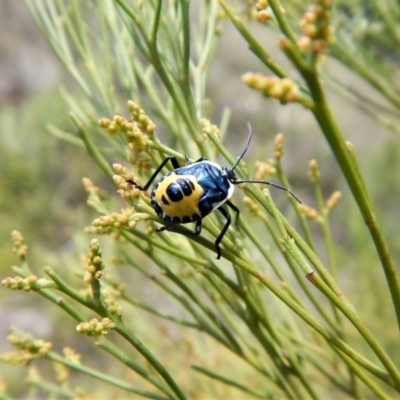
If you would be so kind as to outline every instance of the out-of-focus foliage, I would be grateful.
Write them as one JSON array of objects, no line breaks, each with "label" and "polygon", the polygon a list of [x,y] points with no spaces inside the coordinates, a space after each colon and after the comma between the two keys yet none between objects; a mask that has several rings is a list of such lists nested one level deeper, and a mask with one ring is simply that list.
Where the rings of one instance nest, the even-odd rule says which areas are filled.
[{"label": "out-of-focus foliage", "polygon": [[[36,398],[45,393],[61,397],[126,398],[127,394],[152,398],[364,398],[392,398],[400,389],[398,330],[392,304],[397,302],[395,261],[399,261],[400,237],[396,216],[399,195],[398,118],[399,6],[388,0],[370,2],[298,2],[260,1],[256,3],[206,1],[188,5],[185,1],[169,2],[104,1],[100,3],[26,0],[31,13],[71,78],[59,93],[52,91],[0,111],[0,168],[0,205],[2,213],[0,252],[3,286],[30,293],[0,291],[2,319],[35,335],[31,336],[14,328],[8,340],[18,351],[2,354],[9,394]],[[214,241],[224,223],[215,213],[204,220],[202,236],[186,238],[174,232],[155,233],[160,224],[147,198],[124,181],[128,178],[144,183],[166,155],[175,155],[183,165],[185,152],[193,160],[203,155],[229,167],[243,147],[248,119],[256,132],[244,164],[237,167],[239,177],[273,180],[292,187],[305,203],[301,206],[278,191],[272,192],[280,210],[256,185],[245,185],[232,199],[241,209],[240,231],[232,224],[223,242],[223,259],[215,262]],[[42,368],[31,368],[26,389],[11,364],[31,364]],[[9,232],[15,229],[12,239],[19,262],[10,252]],[[283,156],[281,134],[271,143],[278,130],[285,133]],[[87,209],[82,180],[84,184],[92,211]],[[18,263],[11,274],[4,269]]]}]

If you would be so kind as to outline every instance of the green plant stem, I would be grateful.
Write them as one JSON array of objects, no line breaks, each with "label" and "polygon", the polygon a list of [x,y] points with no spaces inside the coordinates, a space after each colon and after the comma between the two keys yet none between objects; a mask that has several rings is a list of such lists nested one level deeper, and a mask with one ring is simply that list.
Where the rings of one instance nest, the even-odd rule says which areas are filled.
[{"label": "green plant stem", "polygon": [[295,34],[291,28],[286,18],[285,13],[283,6],[279,0],[269,0],[269,4],[278,22],[280,28],[283,34],[287,36],[293,43],[297,43],[297,39]]},{"label": "green plant stem", "polygon": [[347,364],[353,371],[363,382],[366,386],[370,388],[373,393],[377,396],[377,398],[384,400],[391,400],[391,397],[384,392],[371,378],[371,377],[366,374],[351,358],[339,351],[341,357],[345,360]]},{"label": "green plant stem", "polygon": [[118,360],[141,376],[156,387],[161,391],[170,396],[172,392],[165,387],[165,383],[160,380],[158,375],[156,375],[157,380],[152,376],[148,369],[140,366],[134,362],[132,360],[124,351],[122,351],[117,347],[109,340],[104,337],[98,337],[98,346],[110,354]]},{"label": "green plant stem", "polygon": [[398,109],[400,106],[400,99],[393,86],[389,85],[380,74],[368,67],[368,65],[363,58],[360,59],[357,52],[347,43],[348,41],[343,37],[339,37],[332,46],[332,54],[345,63],[373,87],[391,103]]},{"label": "green plant stem", "polygon": [[[45,382],[41,376],[40,378],[30,379],[28,377],[27,381],[43,391],[49,393],[50,400],[53,395],[56,399],[59,395],[62,398],[76,399],[76,393],[73,391],[65,387],[65,385],[61,385],[58,383],[53,383],[46,381]],[[4,399],[1,393],[0,394],[2,400]]]},{"label": "green plant stem", "polygon": [[179,399],[186,399],[186,398],[182,391],[159,361],[152,354],[136,337],[126,330],[126,328],[122,325],[121,320],[113,315],[109,314],[103,305],[97,306],[92,302],[88,300],[68,285],[49,267],[45,267],[44,269],[48,276],[56,282],[60,290],[72,298],[88,308],[89,308],[96,312],[104,318],[105,317],[111,318],[115,324],[114,330],[127,340],[153,367],[160,375]]},{"label": "green plant stem", "polygon": [[[344,352],[356,362],[362,366],[374,375],[389,385],[394,386],[387,372],[381,369],[371,362],[367,360],[344,342],[329,332],[316,320],[305,310],[296,303],[289,295],[275,285],[268,279],[263,276],[261,272],[256,269],[242,259],[223,249],[221,255],[256,278],[290,308],[310,326],[314,329],[334,347]],[[214,245],[210,242],[200,236],[197,241],[206,247],[213,249]]]},{"label": "green plant stem", "polygon": [[163,400],[171,399],[171,397],[163,397],[159,395],[149,392],[140,390],[135,386],[130,385],[123,381],[117,379],[107,374],[104,374],[100,372],[73,361],[70,361],[59,355],[53,352],[47,352],[46,358],[66,366],[71,369],[77,371],[81,372],[96,379],[109,383],[116,387],[120,388],[135,394],[152,399]]},{"label": "green plant stem", "polygon": [[[304,307],[304,304],[293,288],[288,282],[289,281],[280,269],[270,253],[261,242],[251,229],[242,221],[241,223],[241,227],[246,234],[253,242],[272,267],[274,271],[294,300],[300,305]],[[292,259],[285,253],[283,255],[285,258],[295,276],[297,281],[302,288],[304,292],[326,322],[334,329],[336,329],[334,322],[326,312],[325,308],[320,303],[311,292],[299,273],[292,263]],[[259,217],[263,220],[275,241],[278,245],[278,239],[272,229],[270,221],[259,213]]]},{"label": "green plant stem", "polygon": [[[312,179],[316,201],[318,206],[318,210],[321,217],[318,221],[321,225],[325,242],[325,246],[327,251],[328,257],[328,261],[333,278],[336,280],[337,276],[337,272],[335,256],[332,237],[329,222],[329,211],[326,207],[323,198],[321,190],[318,179]],[[336,324],[340,327],[337,332],[340,332],[341,337],[344,338],[343,333],[342,325],[339,313],[337,308],[332,305],[333,311],[335,318]]]},{"label": "green plant stem", "polygon": [[353,306],[342,296],[337,295],[316,272],[310,270],[309,264],[300,252],[295,244],[294,240],[288,236],[279,212],[273,204],[272,200],[267,193],[267,199],[272,214],[279,227],[286,248],[301,267],[306,274],[307,278],[342,312],[359,332],[375,353],[390,374],[397,389],[400,393],[400,373],[393,362],[378,341],[365,325],[365,324],[355,311]]},{"label": "green plant stem", "polygon": [[315,72],[304,76],[307,81],[309,87],[315,101],[315,106],[313,112],[321,128],[324,133],[348,183],[372,237],[383,267],[391,294],[396,314],[399,327],[400,329],[400,287],[395,267],[386,242],[375,216],[371,202],[365,191],[365,185],[361,175],[357,173],[357,169],[352,161],[347,147],[339,128],[334,119],[327,103],[323,89]]},{"label": "green plant stem", "polygon": [[[162,1],[158,0],[155,16],[153,22],[152,36],[148,38],[143,28],[140,29],[142,37],[146,44],[148,50],[144,54],[154,67],[157,73],[175,104],[176,107],[185,121],[194,139],[201,131],[197,118],[193,118],[187,106],[188,102],[193,102],[193,99],[186,99],[176,91],[176,87],[171,80],[165,68],[160,55],[158,47],[157,38],[158,26],[161,10]],[[135,14],[132,8],[127,5],[123,0],[115,0],[136,26],[141,27],[140,20]],[[134,35],[135,43],[140,42],[137,36]],[[203,145],[199,142],[200,149],[202,150]],[[144,48],[142,44],[140,48]]]},{"label": "green plant stem", "polygon": [[[149,375],[147,371],[141,368],[135,364],[118,349],[102,336],[99,340],[99,346],[111,354],[132,369],[166,394],[168,394],[168,389],[163,386],[157,381]],[[87,320],[84,315],[78,312],[77,308],[72,306],[64,299],[58,295],[53,294],[47,290],[42,289],[37,291],[38,294],[47,299],[58,306],[78,322],[83,322]],[[18,272],[21,276],[26,277],[32,274],[27,265],[23,269],[19,268]],[[95,371],[100,376],[104,375]],[[46,271],[51,271],[47,267]]]},{"label": "green plant stem", "polygon": [[258,393],[251,389],[247,386],[239,383],[235,380],[229,379],[209,370],[197,365],[192,365],[192,368],[208,377],[222,382],[227,385],[234,387],[250,395],[258,398],[267,399],[271,399],[276,397],[276,392],[271,392],[264,394]]},{"label": "green plant stem", "polygon": [[345,307],[338,297],[334,295],[320,277],[315,273],[307,275],[307,278],[320,290],[326,294],[350,321],[363,337],[370,347],[375,353],[390,374],[394,382],[396,388],[400,393],[400,373],[396,366],[375,337],[369,330],[359,316],[355,313],[353,309]]},{"label": "green plant stem", "polygon": [[247,42],[251,51],[274,73],[279,77],[282,78],[288,77],[286,71],[276,64],[270,55],[262,46],[259,42],[250,32],[237,16],[235,16],[232,10],[223,0],[219,0],[219,3],[231,21]]},{"label": "green plant stem", "polygon": [[[300,210],[298,202],[292,197],[294,196],[289,195],[290,200],[303,231],[307,242],[311,248],[315,251],[316,248],[311,232],[308,222],[304,214]],[[290,185],[288,180],[283,172],[281,164],[280,159],[277,159],[275,165],[277,175],[281,183],[286,187],[290,189]]]},{"label": "green plant stem", "polygon": [[[328,287],[317,281],[320,289],[331,299],[352,322],[371,346],[388,370],[396,385],[400,388],[399,374],[397,370],[390,359],[370,332],[368,331],[363,323],[356,314],[351,311],[352,307],[342,294],[340,297],[332,293],[341,293],[340,289],[336,287],[332,279],[323,266],[320,271],[324,271],[324,277],[333,287],[332,292]],[[243,259],[223,250],[222,255],[250,273],[258,278],[259,273],[253,270],[248,264],[243,262]],[[308,322],[311,322],[309,318],[305,319],[304,314],[308,314],[296,303],[293,308],[293,299],[289,302],[291,303],[290,307],[304,319]],[[211,243],[200,237],[192,238],[210,248]],[[308,274],[313,272],[305,262],[304,267],[305,274]],[[303,259],[298,252],[296,257],[300,260],[300,265],[303,265]],[[291,246],[295,243],[289,240],[287,243]],[[277,222],[281,221],[283,217],[276,218]],[[315,321],[313,321],[311,326],[316,327]],[[282,224],[281,230],[286,231]],[[278,297],[283,296],[282,292],[280,292]],[[289,305],[286,298],[285,302]],[[267,207],[270,208],[272,203]],[[267,282],[261,281],[265,284]],[[294,247],[289,247],[293,249]]]},{"label": "green plant stem", "polygon": [[93,300],[94,304],[96,307],[100,307],[101,305],[101,286],[100,281],[93,276],[92,275],[91,283],[91,287]]},{"label": "green plant stem", "polygon": [[83,123],[79,122],[73,114],[70,114],[71,118],[78,130],[78,133],[81,138],[82,139],[89,154],[96,162],[107,176],[111,179],[113,178],[113,172],[109,164],[92,141],[89,136],[85,128],[84,127]]},{"label": "green plant stem", "polygon": [[[159,265],[165,275],[169,279],[186,294],[191,301],[189,301],[185,298],[171,290],[157,280],[157,284],[159,285],[181,303],[199,324],[198,329],[206,332],[231,350],[236,354],[243,355],[239,344],[233,336],[219,320],[218,318],[197,295],[194,291],[189,288],[182,280],[173,273],[169,267],[156,256],[152,255],[153,260]],[[194,308],[191,304],[197,304],[207,317],[219,330],[214,329]],[[124,232],[121,233],[131,242],[142,251],[146,252],[145,247],[140,243],[132,241],[132,238]],[[135,266],[146,275],[142,268]],[[133,266],[135,264],[132,259]]]}]

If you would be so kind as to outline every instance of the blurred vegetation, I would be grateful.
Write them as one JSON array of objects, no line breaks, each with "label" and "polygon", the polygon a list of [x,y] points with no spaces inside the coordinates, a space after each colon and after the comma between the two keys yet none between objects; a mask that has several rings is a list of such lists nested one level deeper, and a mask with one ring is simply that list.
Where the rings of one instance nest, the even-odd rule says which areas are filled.
[{"label": "blurred vegetation", "polygon": [[[26,0],[29,11],[70,77],[60,90],[51,89],[16,106],[8,105],[0,110],[1,147],[0,205],[2,212],[0,247],[3,286],[31,293],[0,291],[2,319],[15,325],[7,339],[16,352],[2,342],[0,393],[5,398],[38,398],[46,394],[55,398],[122,398],[137,396],[152,398],[358,398],[392,399],[400,392],[399,347],[400,293],[397,274],[400,250],[400,235],[397,223],[400,167],[398,153],[400,91],[398,85],[400,5],[390,1],[357,2],[301,1],[238,2],[204,1],[189,5],[184,1],[105,1],[101,3]],[[203,156],[229,167],[245,145],[247,120],[253,125],[254,137],[244,161],[236,170],[242,179],[267,179],[292,188],[302,199],[303,205],[271,188],[276,207],[265,187],[247,184],[232,197],[241,211],[240,231],[233,223],[222,243],[222,260],[216,261],[214,241],[225,222],[215,213],[205,219],[201,236],[187,236],[187,226],[178,227],[182,234],[154,231],[161,226],[145,195],[125,182],[132,178],[143,184],[166,155],[175,155],[183,165],[186,153],[193,161]],[[29,365],[26,385],[20,385],[26,370]],[[11,250],[10,231],[18,261]]]}]

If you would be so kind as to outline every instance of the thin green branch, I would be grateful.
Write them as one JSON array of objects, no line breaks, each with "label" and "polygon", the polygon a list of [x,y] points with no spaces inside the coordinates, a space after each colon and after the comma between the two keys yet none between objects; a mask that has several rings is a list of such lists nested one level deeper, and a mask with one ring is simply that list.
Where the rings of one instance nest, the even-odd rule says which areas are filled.
[{"label": "thin green branch", "polygon": [[138,389],[136,385],[131,385],[125,382],[106,374],[100,372],[76,362],[68,360],[65,358],[53,352],[47,352],[46,358],[66,366],[71,369],[77,371],[81,372],[96,379],[113,385],[127,391],[147,398],[159,400],[165,400],[172,399],[172,397],[165,397],[146,391]]}]

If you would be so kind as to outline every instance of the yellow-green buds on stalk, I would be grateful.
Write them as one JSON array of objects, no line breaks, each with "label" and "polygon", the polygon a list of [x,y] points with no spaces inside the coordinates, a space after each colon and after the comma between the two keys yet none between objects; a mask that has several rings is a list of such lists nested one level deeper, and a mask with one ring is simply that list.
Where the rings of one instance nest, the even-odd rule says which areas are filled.
[{"label": "yellow-green buds on stalk", "polygon": [[322,220],[321,216],[317,210],[307,205],[303,204],[302,204],[298,206],[302,213],[308,218],[317,222],[322,222]]},{"label": "yellow-green buds on stalk", "polygon": [[260,0],[255,4],[254,8],[256,12],[256,17],[259,22],[265,22],[269,21],[272,17],[273,16],[271,11],[267,0]]},{"label": "yellow-green buds on stalk", "polygon": [[15,278],[8,277],[2,280],[2,285],[12,290],[22,290],[27,292],[32,290],[35,291],[45,288],[55,288],[56,284],[52,281],[45,278],[38,279],[36,275],[31,275],[25,278],[18,276],[13,277]]},{"label": "yellow-green buds on stalk", "polygon": [[116,314],[119,316],[123,315],[122,307],[113,294],[107,290],[102,290],[102,302],[104,306],[110,314]]},{"label": "yellow-green buds on stalk", "polygon": [[284,138],[282,133],[280,133],[276,135],[274,143],[274,157],[278,160],[282,157],[283,153],[283,140]]},{"label": "yellow-green buds on stalk", "polygon": [[13,250],[20,258],[24,258],[26,256],[28,249],[28,247],[25,243],[24,244],[25,240],[21,232],[14,230],[13,232],[12,230],[11,238],[13,242]]},{"label": "yellow-green buds on stalk", "polygon": [[88,258],[86,264],[87,273],[85,274],[84,281],[89,284],[91,283],[93,279],[100,280],[103,275],[102,269],[103,270],[105,266],[101,258],[102,252],[97,239],[93,239],[90,243],[90,250]]},{"label": "yellow-green buds on stalk", "polygon": [[341,192],[340,191],[336,191],[331,194],[331,195],[326,201],[326,206],[327,210],[331,210],[337,205],[339,201],[341,196]]},{"label": "yellow-green buds on stalk", "polygon": [[313,107],[313,103],[308,96],[304,95],[297,84],[292,80],[288,78],[280,78],[273,76],[267,76],[257,73],[249,73],[242,75],[242,81],[250,87],[259,91],[265,96],[275,98],[279,100],[281,104],[294,103],[292,102],[300,103],[309,108]]},{"label": "yellow-green buds on stalk", "polygon": [[33,338],[33,336],[29,334],[22,334],[14,332],[7,337],[7,341],[12,345],[18,348],[20,351],[4,354],[0,357],[1,361],[13,364],[27,366],[32,360],[43,357],[51,350],[52,344],[51,342],[46,341]]},{"label": "yellow-green buds on stalk", "polygon": [[155,140],[155,125],[152,121],[138,105],[132,101],[128,101],[127,105],[131,115],[129,120],[122,116],[118,115],[114,116],[113,120],[106,118],[101,118],[99,121],[99,125],[103,128],[105,128],[110,135],[121,134],[124,136],[132,153],[130,157],[130,160],[137,169],[150,169],[150,157],[148,153],[150,150],[148,146],[150,140]]},{"label": "yellow-green buds on stalk", "polygon": [[[129,208],[125,209],[122,209],[120,213],[114,212],[110,214],[102,216],[93,220],[92,225],[85,228],[85,232],[89,233],[106,234],[106,235],[112,233],[116,229],[120,229],[124,228],[128,229],[132,229],[136,227],[136,221],[138,218],[137,213],[136,215],[137,219],[131,220],[131,216],[135,214],[134,213],[134,208]],[[146,214],[146,218],[148,217]]]},{"label": "yellow-green buds on stalk", "polygon": [[76,328],[77,332],[90,336],[94,337],[103,336],[107,334],[111,330],[115,327],[115,325],[110,318],[103,318],[102,321],[98,321],[95,317],[88,322],[82,322],[78,324]]},{"label": "yellow-green buds on stalk", "polygon": [[274,165],[274,160],[270,159],[265,163],[265,162],[258,161],[255,163],[256,169],[255,176],[255,180],[264,180],[266,176],[276,175],[276,169]]},{"label": "yellow-green buds on stalk", "polygon": [[313,159],[314,160],[310,160],[309,164],[309,168],[308,175],[312,183],[317,183],[321,174],[319,170],[317,161]]},{"label": "yellow-green buds on stalk", "polygon": [[331,0],[314,0],[312,4],[304,15],[300,23],[304,35],[299,40],[297,44],[300,50],[304,52],[311,50],[315,56],[320,53],[325,52],[328,46],[332,41],[332,29],[330,25],[331,15],[331,7],[332,5]]}]

